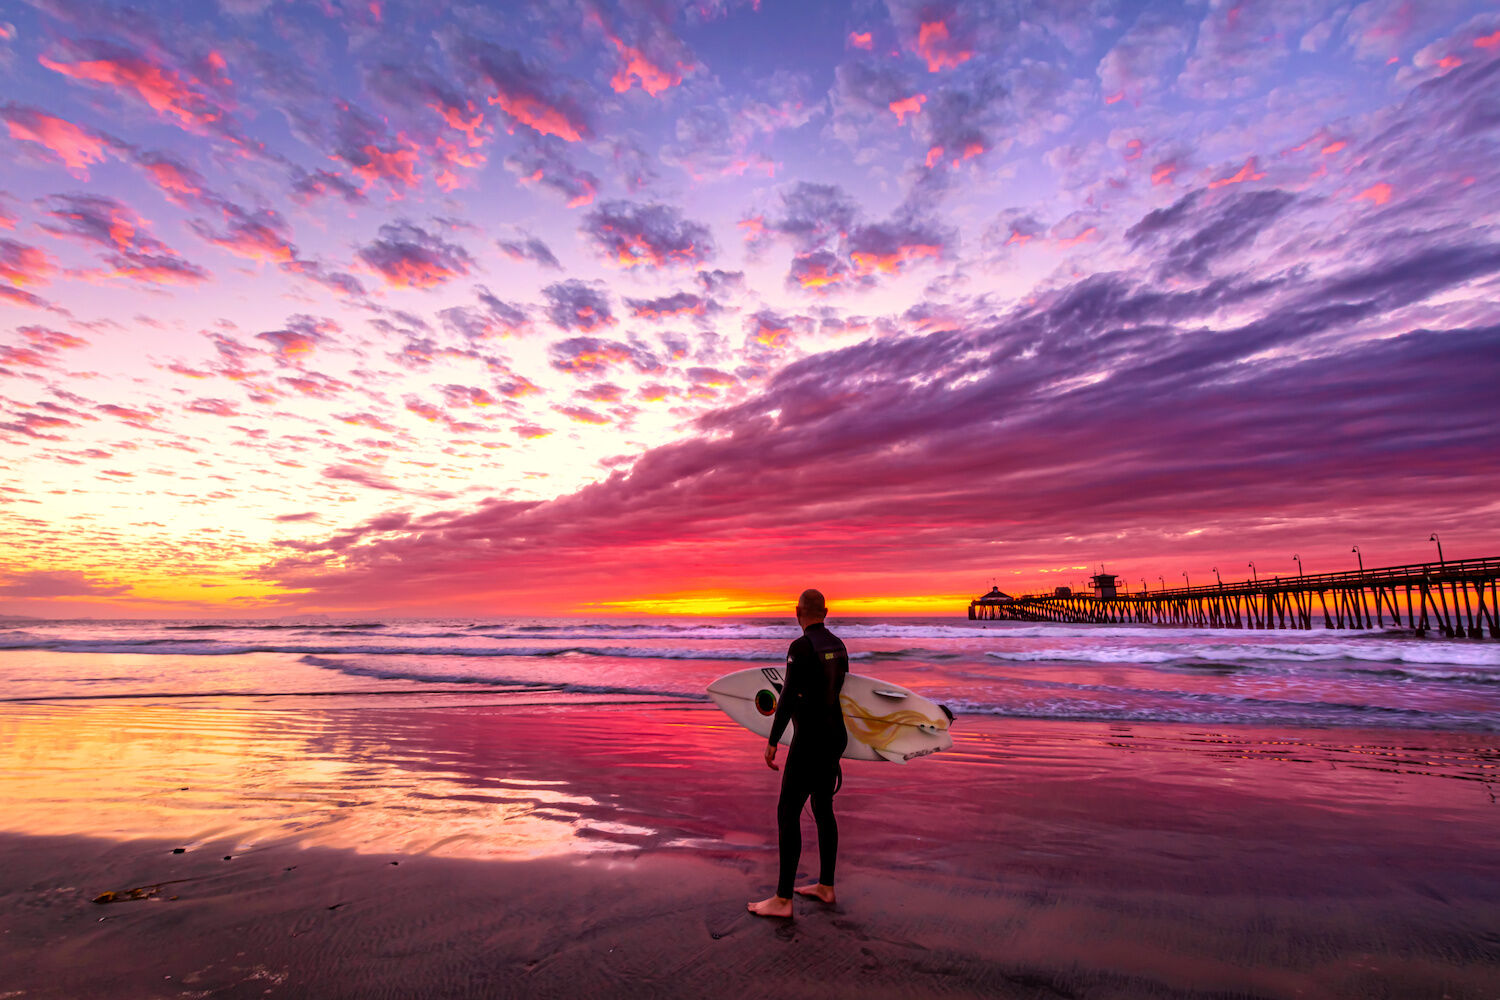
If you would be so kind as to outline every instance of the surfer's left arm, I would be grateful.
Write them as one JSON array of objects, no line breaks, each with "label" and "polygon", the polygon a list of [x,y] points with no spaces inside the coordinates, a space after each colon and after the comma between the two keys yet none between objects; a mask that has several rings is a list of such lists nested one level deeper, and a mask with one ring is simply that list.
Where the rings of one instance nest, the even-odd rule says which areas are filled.
[{"label": "surfer's left arm", "polygon": [[803,685],[801,657],[798,645],[805,639],[797,639],[789,647],[783,687],[778,698],[772,727],[769,734],[767,754],[767,764],[775,769],[774,761],[775,749],[792,718],[794,703],[801,695]]}]

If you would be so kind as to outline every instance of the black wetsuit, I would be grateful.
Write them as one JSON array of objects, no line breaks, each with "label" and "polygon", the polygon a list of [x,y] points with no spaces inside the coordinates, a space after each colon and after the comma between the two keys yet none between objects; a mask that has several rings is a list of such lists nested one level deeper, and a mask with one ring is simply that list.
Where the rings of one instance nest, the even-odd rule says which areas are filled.
[{"label": "black wetsuit", "polygon": [[800,816],[804,803],[811,797],[819,844],[821,884],[833,886],[838,834],[831,802],[841,780],[840,758],[848,741],[839,696],[848,668],[847,649],[822,623],[814,623],[789,646],[783,691],[778,701],[769,741],[776,746],[789,721],[794,724],[792,743],[786,759],[777,814],[780,846],[780,864],[777,896],[790,899],[801,852]]}]

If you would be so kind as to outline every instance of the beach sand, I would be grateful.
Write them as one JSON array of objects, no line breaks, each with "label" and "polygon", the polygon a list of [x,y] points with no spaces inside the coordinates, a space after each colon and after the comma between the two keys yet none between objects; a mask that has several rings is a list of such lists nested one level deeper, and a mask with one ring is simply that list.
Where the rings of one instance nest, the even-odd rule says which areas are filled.
[{"label": "beach sand", "polygon": [[[298,703],[31,705],[0,708],[0,997],[988,996],[993,997],[1500,997],[1500,812],[1491,785],[1500,756],[1490,735],[1414,731],[1253,729],[961,718],[953,751],[907,765],[849,764],[838,802],[842,846],[836,907],[799,900],[794,922],[754,919],[742,907],[772,887],[776,775],[760,763],[757,741],[709,707],[682,704],[530,705],[498,697],[494,703],[342,708]],[[101,892],[135,890],[143,897],[95,904]],[[816,865],[809,819],[803,869]]]}]

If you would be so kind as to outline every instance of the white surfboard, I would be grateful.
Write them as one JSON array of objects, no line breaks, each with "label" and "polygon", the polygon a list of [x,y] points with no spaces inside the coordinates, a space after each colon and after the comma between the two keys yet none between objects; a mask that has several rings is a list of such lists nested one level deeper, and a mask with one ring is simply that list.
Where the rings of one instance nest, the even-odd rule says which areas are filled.
[{"label": "white surfboard", "polygon": [[[949,731],[952,715],[947,709],[899,685],[852,673],[846,675],[840,699],[849,738],[843,758],[903,762],[952,747]],[[740,725],[764,738],[769,737],[784,680],[784,668],[778,667],[742,669],[713,681],[707,689],[716,704]],[[790,723],[779,742],[790,745],[793,727]]]}]

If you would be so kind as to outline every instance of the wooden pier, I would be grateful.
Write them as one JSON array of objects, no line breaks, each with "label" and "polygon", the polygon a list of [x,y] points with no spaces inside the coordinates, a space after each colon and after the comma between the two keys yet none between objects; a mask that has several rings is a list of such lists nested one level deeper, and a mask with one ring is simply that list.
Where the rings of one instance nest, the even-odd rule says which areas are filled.
[{"label": "wooden pier", "polygon": [[1422,637],[1430,633],[1450,638],[1500,638],[1500,557],[1416,564],[1350,572],[1265,579],[1133,593],[1115,593],[1114,576],[1102,573],[1094,578],[1095,594],[1075,594],[1062,587],[1051,593],[1011,598],[995,590],[969,604],[969,619],[1067,623],[1140,624],[1229,629],[1314,629],[1320,621],[1325,629],[1402,628]]}]

